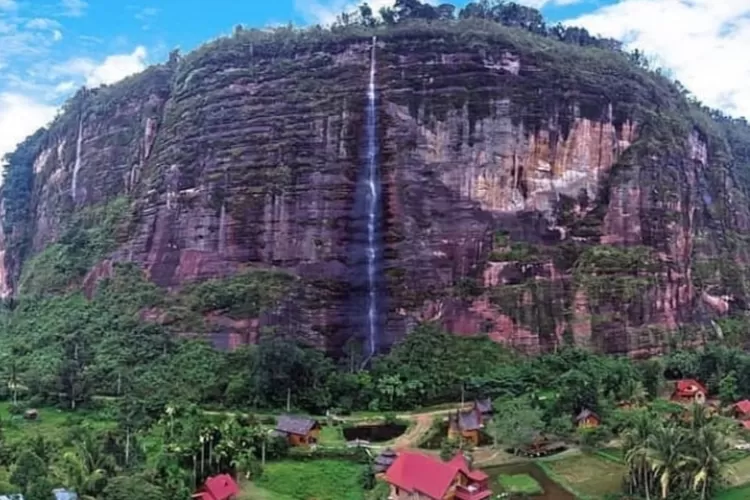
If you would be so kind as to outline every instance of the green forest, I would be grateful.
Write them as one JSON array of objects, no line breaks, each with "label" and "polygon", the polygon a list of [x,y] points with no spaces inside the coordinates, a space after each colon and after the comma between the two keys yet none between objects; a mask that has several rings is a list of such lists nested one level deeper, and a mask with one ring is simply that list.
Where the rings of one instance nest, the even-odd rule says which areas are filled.
[{"label": "green forest", "polygon": [[[25,500],[50,500],[53,487],[74,489],[81,499],[186,499],[211,473],[228,472],[259,487],[284,489],[291,499],[307,498],[298,490],[302,474],[342,478],[335,491],[310,482],[317,499],[380,498],[363,451],[346,449],[340,435],[331,440],[337,445],[316,454],[299,453],[268,434],[278,414],[288,411],[322,417],[328,414],[392,420],[430,408],[454,408],[461,402],[489,396],[501,417],[487,431],[493,450],[518,449],[533,443],[540,433],[558,436],[585,451],[605,453],[612,440],[618,441],[613,460],[624,467],[621,489],[612,498],[689,500],[713,498],[730,491],[729,466],[746,456],[731,447],[743,434],[725,412],[728,405],[750,396],[750,355],[743,350],[748,324],[742,314],[717,320],[725,339],[698,347],[680,331],[662,332],[667,340],[664,355],[642,360],[598,354],[567,344],[536,356],[522,355],[483,336],[458,338],[432,322],[418,325],[405,339],[364,366],[361,346],[353,340],[336,357],[265,327],[256,343],[227,352],[213,348],[203,316],[218,310],[232,318],[255,318],[279,301],[299,278],[284,270],[249,268],[229,278],[208,280],[168,292],[148,281],[136,263],[113,263],[110,275],[88,288],[82,283],[87,273],[126,241],[132,228],[132,199],[122,196],[72,214],[58,241],[32,256],[31,204],[34,196],[33,161],[45,137],[40,131],[6,158],[3,192],[7,268],[17,270],[12,282],[17,293],[1,305],[0,332],[0,494],[23,493]],[[480,43],[515,43],[523,53],[553,59],[565,99],[585,101],[582,112],[594,115],[604,101],[616,101],[615,112],[642,120],[645,138],[631,155],[678,150],[691,130],[697,129],[721,162],[705,179],[725,195],[727,171],[734,177],[739,194],[749,192],[750,126],[703,106],[678,83],[672,83],[639,52],[626,53],[618,41],[597,37],[580,28],[548,25],[537,10],[509,2],[477,1],[459,9],[449,4],[434,6],[415,0],[397,0],[394,7],[375,13],[366,3],[328,28],[255,30],[237,26],[232,36],[216,40],[183,57],[173,52],[169,64],[180,82],[196,67],[250,44],[257,52],[288,56],[301,47],[318,47],[372,35],[402,37],[439,31],[459,39],[479,32],[487,36]],[[725,203],[706,216],[717,224],[722,250],[696,265],[697,283],[744,296],[744,272],[733,258],[741,245]],[[604,269],[636,275],[651,270],[650,249],[638,246],[626,251],[593,246],[566,257],[580,282],[592,291],[613,279]],[[686,410],[665,400],[674,379],[699,379],[720,404],[717,417],[697,407]],[[507,252],[492,253],[489,260],[534,262],[536,248],[513,242]],[[569,74],[565,69],[565,50],[575,51],[599,76]],[[585,408],[600,416],[603,424],[591,431],[575,430],[572,418]],[[464,298],[478,294],[476,281],[468,278],[456,284],[456,294]],[[547,109],[519,108],[517,118],[534,124]],[[467,444],[442,439],[438,446],[446,457]],[[630,279],[629,296],[638,295],[650,281]],[[146,311],[163,312],[161,321],[147,321]],[[30,409],[38,411],[38,420],[28,419]],[[502,289],[492,300],[503,301]]]}]

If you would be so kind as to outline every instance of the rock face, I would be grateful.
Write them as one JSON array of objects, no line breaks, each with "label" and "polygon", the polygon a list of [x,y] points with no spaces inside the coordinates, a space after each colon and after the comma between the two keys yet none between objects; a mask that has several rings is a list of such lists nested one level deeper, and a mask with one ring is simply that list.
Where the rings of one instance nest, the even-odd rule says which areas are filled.
[{"label": "rock face", "polygon": [[[609,352],[648,353],[663,346],[670,333],[702,320],[695,313],[726,314],[735,300],[744,300],[744,286],[727,284],[727,271],[704,266],[696,278],[694,267],[729,254],[742,274],[746,260],[739,250],[711,239],[718,229],[747,235],[745,192],[711,133],[687,120],[681,128],[660,120],[656,110],[680,117],[687,105],[665,80],[629,66],[622,55],[591,59],[591,52],[552,43],[545,57],[501,31],[462,38],[451,28],[396,30],[378,39],[378,117],[385,228],[385,277],[388,291],[387,346],[405,335],[417,321],[437,320],[459,335],[485,334],[534,353],[570,342]],[[119,197],[127,197],[130,209],[114,250],[106,249],[81,283],[90,294],[99,279],[112,273],[112,262],[134,262],[157,284],[172,291],[194,281],[227,277],[249,267],[283,267],[302,278],[287,298],[258,318],[222,319],[219,311],[207,323],[221,325],[233,345],[268,326],[333,351],[364,332],[350,331],[348,291],[353,270],[346,266],[347,247],[354,238],[350,217],[363,150],[363,127],[369,60],[369,37],[250,32],[224,39],[111,87],[80,91],[51,128],[29,139],[11,160],[12,183],[4,188],[0,294],[24,294],[17,283],[25,262],[58,240],[74,216]],[[594,64],[599,75],[594,82],[575,73]]]}]

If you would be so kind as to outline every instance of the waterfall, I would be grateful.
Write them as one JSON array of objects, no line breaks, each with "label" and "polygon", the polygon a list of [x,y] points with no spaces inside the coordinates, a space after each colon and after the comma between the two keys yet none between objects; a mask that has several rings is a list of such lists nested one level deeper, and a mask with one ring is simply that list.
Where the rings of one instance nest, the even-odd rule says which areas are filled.
[{"label": "waterfall", "polygon": [[218,251],[221,256],[225,253],[226,241],[226,226],[225,228],[226,220],[226,204],[222,202],[219,221],[219,232]]},{"label": "waterfall", "polygon": [[351,288],[348,300],[348,319],[351,324],[351,330],[362,342],[362,366],[366,365],[384,344],[386,300],[385,293],[383,266],[382,220],[383,204],[380,185],[379,150],[377,120],[376,69],[376,47],[377,39],[373,37],[371,50],[368,51],[370,57],[369,74],[364,102],[360,148],[360,163],[348,232],[349,238],[348,269]]},{"label": "waterfall", "polygon": [[379,199],[377,159],[376,99],[375,88],[376,66],[376,37],[373,37],[371,51],[370,74],[367,97],[368,97],[365,128],[367,140],[366,144],[367,152],[367,180],[369,191],[367,198],[367,275],[368,279],[367,326],[369,353],[369,357],[375,355],[379,339],[378,320],[379,315],[376,276],[377,267],[376,260],[378,255],[377,226]]},{"label": "waterfall", "polygon": [[78,173],[80,169],[81,165],[81,156],[82,144],[83,122],[82,117],[79,121],[78,133],[76,145],[76,153],[71,186],[71,196],[74,202],[76,202],[77,182]]}]

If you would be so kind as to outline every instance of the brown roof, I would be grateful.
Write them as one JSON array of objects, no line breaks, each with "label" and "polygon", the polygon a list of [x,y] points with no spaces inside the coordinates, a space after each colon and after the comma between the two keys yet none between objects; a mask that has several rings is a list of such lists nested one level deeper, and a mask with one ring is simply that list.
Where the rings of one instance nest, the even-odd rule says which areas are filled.
[{"label": "brown roof", "polygon": [[275,430],[282,433],[306,436],[312,429],[320,426],[317,420],[311,418],[291,415],[282,415],[279,416]]},{"label": "brown roof", "polygon": [[578,415],[575,419],[576,422],[580,422],[590,417],[596,418],[597,420],[599,419],[598,415],[591,411],[592,410],[586,409],[584,408]]}]

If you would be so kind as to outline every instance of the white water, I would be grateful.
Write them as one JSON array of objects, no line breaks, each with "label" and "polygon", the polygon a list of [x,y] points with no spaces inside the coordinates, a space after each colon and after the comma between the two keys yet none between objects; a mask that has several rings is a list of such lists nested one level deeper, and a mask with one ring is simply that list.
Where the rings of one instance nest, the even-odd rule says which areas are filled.
[{"label": "white water", "polygon": [[376,66],[375,52],[377,39],[373,36],[371,56],[370,76],[368,90],[368,102],[366,116],[367,154],[367,180],[369,187],[369,191],[367,199],[368,229],[367,263],[368,281],[368,329],[369,355],[373,356],[376,351],[378,341],[377,320],[378,312],[376,274],[376,255],[377,251],[376,242],[376,221],[379,196],[377,181],[377,165],[376,158],[377,148],[376,125],[376,101],[375,88]]},{"label": "white water", "polygon": [[220,255],[224,254],[226,245],[226,230],[225,226],[226,222],[226,207],[225,203],[222,203],[220,214],[219,223],[219,235],[218,250]]},{"label": "white water", "polygon": [[81,162],[82,136],[82,128],[83,124],[82,119],[79,122],[78,133],[76,147],[76,153],[71,186],[71,196],[76,203],[77,176],[81,166]]}]

